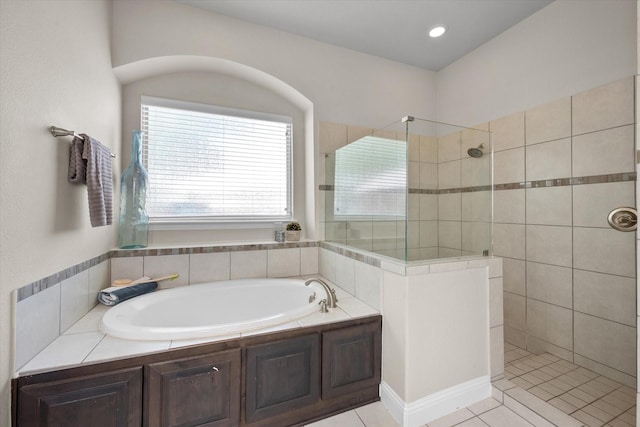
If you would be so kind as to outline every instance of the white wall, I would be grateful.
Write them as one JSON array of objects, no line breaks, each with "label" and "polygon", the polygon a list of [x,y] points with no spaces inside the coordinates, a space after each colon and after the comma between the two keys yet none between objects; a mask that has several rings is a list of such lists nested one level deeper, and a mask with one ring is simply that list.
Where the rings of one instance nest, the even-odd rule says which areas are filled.
[{"label": "white wall", "polygon": [[[73,186],[66,181],[70,137],[54,139],[48,132],[48,126],[54,125],[90,134],[104,143],[116,154],[120,154],[120,89],[111,69],[110,57],[111,1],[53,1],[3,0],[0,5],[0,104],[0,307],[0,425],[8,425],[10,398],[10,358],[12,326],[11,301],[12,290],[107,251],[115,245],[115,226],[92,228],[89,221],[86,186]],[[114,161],[114,174],[119,175],[119,165]]]},{"label": "white wall", "polygon": [[636,73],[636,2],[632,0],[556,0],[556,1],[437,73],[437,120],[470,126],[475,125],[608,83]]},{"label": "white wall", "polygon": [[313,103],[316,120],[355,124],[377,128],[382,127],[406,115],[430,118],[435,117],[435,73],[373,56],[356,52],[242,21],[172,2],[143,0],[139,1],[114,0],[114,29],[113,58],[114,66],[119,67],[149,58],[177,55],[196,55],[230,60],[265,72],[296,89]]}]

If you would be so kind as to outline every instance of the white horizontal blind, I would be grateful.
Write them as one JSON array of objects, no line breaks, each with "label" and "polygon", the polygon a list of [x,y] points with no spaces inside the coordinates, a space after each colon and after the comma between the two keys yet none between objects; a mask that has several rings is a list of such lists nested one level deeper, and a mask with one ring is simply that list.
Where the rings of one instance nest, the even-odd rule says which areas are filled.
[{"label": "white horizontal blind", "polygon": [[147,199],[147,209],[152,222],[286,220],[291,218],[291,159],[292,131],[291,118],[143,96],[141,107],[141,127],[144,132],[143,143],[143,161],[148,172],[150,184]]},{"label": "white horizontal blind", "polygon": [[406,153],[406,145],[404,141],[400,141],[370,136],[366,136],[336,151],[335,170],[334,213],[335,217],[346,217],[404,218],[406,209],[407,176]]}]

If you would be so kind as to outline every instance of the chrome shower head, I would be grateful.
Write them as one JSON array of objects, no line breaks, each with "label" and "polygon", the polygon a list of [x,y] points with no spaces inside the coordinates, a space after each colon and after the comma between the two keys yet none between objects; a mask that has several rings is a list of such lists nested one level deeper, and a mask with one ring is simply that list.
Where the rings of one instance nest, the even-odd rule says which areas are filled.
[{"label": "chrome shower head", "polygon": [[484,144],[480,144],[479,146],[475,148],[471,148],[467,150],[467,154],[471,157],[475,158],[479,158],[483,156],[484,153],[483,153],[482,149],[484,148]]}]

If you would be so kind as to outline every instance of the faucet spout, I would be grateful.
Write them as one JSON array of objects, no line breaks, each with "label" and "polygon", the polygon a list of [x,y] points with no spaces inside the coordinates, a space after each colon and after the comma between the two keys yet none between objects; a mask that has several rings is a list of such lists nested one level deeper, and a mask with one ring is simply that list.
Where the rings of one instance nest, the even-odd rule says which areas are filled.
[{"label": "faucet spout", "polygon": [[330,288],[328,284],[322,280],[318,278],[312,278],[305,281],[305,286],[309,286],[311,283],[316,282],[320,284],[324,289],[327,295],[327,306],[331,308],[337,308],[337,301],[336,293],[334,289]]}]

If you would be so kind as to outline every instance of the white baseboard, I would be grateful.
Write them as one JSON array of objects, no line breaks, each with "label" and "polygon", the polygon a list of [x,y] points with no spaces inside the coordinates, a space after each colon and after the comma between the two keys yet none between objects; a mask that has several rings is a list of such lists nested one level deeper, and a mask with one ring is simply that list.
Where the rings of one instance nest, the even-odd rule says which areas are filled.
[{"label": "white baseboard", "polygon": [[483,376],[457,385],[409,403],[405,403],[391,387],[383,381],[380,387],[381,400],[385,406],[402,427],[418,427],[455,411],[484,399],[491,397],[491,385],[489,376]]}]

